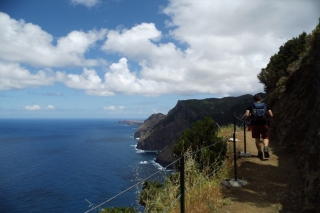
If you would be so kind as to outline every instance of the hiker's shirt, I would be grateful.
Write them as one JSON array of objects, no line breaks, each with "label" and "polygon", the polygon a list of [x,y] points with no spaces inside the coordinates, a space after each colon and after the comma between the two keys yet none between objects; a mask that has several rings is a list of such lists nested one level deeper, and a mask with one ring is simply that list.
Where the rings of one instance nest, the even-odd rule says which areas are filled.
[{"label": "hiker's shirt", "polygon": [[[250,124],[253,125],[269,125],[269,122],[267,117],[265,120],[257,120],[251,119],[251,120]],[[251,113],[252,109],[252,105],[251,105],[247,107],[247,111],[248,109]],[[268,105],[266,105],[267,111],[271,110],[270,109]]]}]

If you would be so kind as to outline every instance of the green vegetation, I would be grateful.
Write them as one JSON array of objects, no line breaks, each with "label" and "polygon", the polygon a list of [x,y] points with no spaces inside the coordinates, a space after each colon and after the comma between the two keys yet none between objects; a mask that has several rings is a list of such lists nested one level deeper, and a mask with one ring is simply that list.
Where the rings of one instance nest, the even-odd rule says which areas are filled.
[{"label": "green vegetation", "polygon": [[313,32],[309,36],[304,32],[297,37],[287,41],[285,44],[280,47],[278,53],[272,56],[267,66],[261,70],[257,77],[264,86],[265,91],[271,99],[276,99],[279,93],[283,92],[286,88],[287,81],[290,76],[299,68],[302,63],[307,62],[310,55],[313,51],[313,48],[316,47],[319,42],[320,32],[320,18],[319,23]]},{"label": "green vegetation", "polygon": [[[226,179],[229,174],[229,166],[221,163],[227,150],[227,140],[232,134],[233,130],[233,126],[231,125],[218,129],[216,123],[210,118],[208,117],[195,123],[190,129],[186,130],[187,133],[180,137],[181,141],[185,136],[192,136],[193,139],[198,138],[200,139],[196,141],[208,141],[206,144],[212,144],[218,142],[217,144],[223,144],[222,150],[217,150],[217,147],[211,150],[207,150],[207,154],[211,153],[218,158],[215,160],[207,155],[204,155],[207,159],[204,164],[200,166],[201,160],[198,156],[191,153],[191,149],[186,149],[188,152],[178,152],[185,155],[185,189],[186,187],[185,201],[186,209],[190,212],[213,212],[220,206],[228,204],[229,200],[223,198],[220,183],[222,179]],[[160,183],[155,181],[147,181],[143,183],[141,191],[139,195],[138,202],[145,207],[145,213],[156,212],[162,212],[168,209],[168,212],[172,213],[176,213],[180,212],[180,203],[178,197],[180,194],[180,172],[177,171],[167,177],[164,183]],[[119,208],[105,208],[99,213],[129,213],[136,212],[134,208],[130,207],[128,208],[123,207]],[[205,144],[198,144],[194,141],[190,140],[195,147],[205,147]],[[215,164],[217,171],[212,173],[208,173],[213,167],[211,166]],[[212,165],[207,164],[207,160],[212,160]],[[176,199],[177,202],[173,203]]]},{"label": "green vegetation", "polygon": [[215,105],[214,102],[209,99],[205,99],[201,101],[197,100],[186,100],[182,102],[195,112],[198,113],[202,111],[210,112],[214,109]]},{"label": "green vegetation", "polygon": [[[174,147],[174,152],[178,158],[183,154],[185,157],[185,185],[186,189],[190,189],[186,195],[186,207],[191,213],[193,209],[197,209],[197,212],[208,212],[213,211],[216,207],[227,204],[222,197],[220,185],[220,180],[226,178],[228,169],[223,164],[225,155],[227,151],[227,139],[231,134],[233,130],[233,126],[222,127],[219,130],[214,120],[209,117],[205,118],[194,123],[190,128],[185,130]],[[139,203],[145,206],[145,212],[164,212],[180,194],[180,173],[178,168],[176,172],[168,176],[163,184],[152,181],[144,183],[139,198]],[[171,207],[169,212],[180,212],[179,201]]]},{"label": "green vegetation", "polygon": [[113,208],[106,208],[102,209],[99,213],[136,213],[136,211],[134,207],[115,207]]},{"label": "green vegetation", "polygon": [[287,41],[284,45],[279,48],[279,52],[271,57],[269,62],[266,68],[263,68],[258,76],[258,80],[265,85],[265,92],[269,92],[275,88],[276,88],[278,82],[282,77],[287,77],[292,73],[287,69],[289,65],[300,58],[305,50],[305,46],[307,37],[307,35],[304,31],[300,36]]},{"label": "green vegetation", "polygon": [[163,184],[155,181],[145,181],[142,186],[142,191],[140,192],[139,199],[139,204],[143,206],[147,206],[146,205],[149,200],[153,200],[156,196],[159,191],[163,186]]},{"label": "green vegetation", "polygon": [[222,138],[218,137],[218,127],[214,120],[210,117],[206,117],[202,120],[200,120],[192,124],[191,128],[185,130],[179,138],[177,143],[173,146],[173,153],[179,157],[183,155],[188,151],[192,153],[196,151],[194,159],[197,163],[200,170],[209,169],[208,173],[215,169],[216,165],[220,165],[223,160],[227,150],[226,142],[222,140]]},{"label": "green vegetation", "polygon": [[[185,195],[185,205],[189,212],[209,212],[215,210],[219,206],[224,205],[228,202],[222,198],[221,186],[220,185],[220,180],[226,176],[225,167],[221,168],[220,172],[215,173],[213,176],[208,177],[208,175],[201,172],[199,172],[198,165],[192,157],[192,155],[188,155],[185,159],[185,188],[187,192]],[[147,200],[145,204],[146,204],[145,213],[156,212],[163,212],[167,210],[171,213],[176,213],[180,212],[180,204],[179,200],[180,190],[180,173],[176,172],[168,177],[163,185],[163,187],[152,190],[149,189],[146,193],[147,194],[151,192],[153,199]],[[174,203],[175,199],[177,202]]]}]

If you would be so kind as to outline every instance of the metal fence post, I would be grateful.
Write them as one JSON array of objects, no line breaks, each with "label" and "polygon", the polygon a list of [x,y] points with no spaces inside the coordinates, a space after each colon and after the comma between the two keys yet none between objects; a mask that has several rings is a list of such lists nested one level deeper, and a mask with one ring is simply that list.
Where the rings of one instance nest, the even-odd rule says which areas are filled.
[{"label": "metal fence post", "polygon": [[244,153],[246,153],[246,120],[244,120]]},{"label": "metal fence post", "polygon": [[253,153],[247,152],[246,141],[246,133],[247,129],[246,131],[247,124],[245,119],[244,122],[244,126],[243,124],[244,132],[244,152],[240,152],[238,156],[241,157],[252,157],[255,155],[251,154]]},{"label": "metal fence post", "polygon": [[235,138],[236,130],[236,117],[234,114],[234,131],[233,136],[234,152],[234,169],[235,177],[235,181],[237,181],[237,166],[236,161],[237,161],[236,146],[236,136]]},{"label": "metal fence post", "polygon": [[[234,128],[233,137],[234,155],[234,175],[235,175],[234,179],[229,180],[227,181],[223,181],[222,184],[227,186],[228,188],[229,186],[238,187],[243,186],[247,184],[245,181],[238,179],[237,174],[237,157],[236,142],[236,114],[234,114]],[[244,125],[244,128],[246,128],[246,125]],[[239,153],[239,156],[241,156],[241,153]]]},{"label": "metal fence post", "polygon": [[185,168],[183,167],[185,167],[184,162],[184,156],[182,156],[180,160],[180,166],[181,170],[180,173],[180,191],[181,195],[180,199],[181,213],[184,213],[185,211],[185,183],[184,172]]}]

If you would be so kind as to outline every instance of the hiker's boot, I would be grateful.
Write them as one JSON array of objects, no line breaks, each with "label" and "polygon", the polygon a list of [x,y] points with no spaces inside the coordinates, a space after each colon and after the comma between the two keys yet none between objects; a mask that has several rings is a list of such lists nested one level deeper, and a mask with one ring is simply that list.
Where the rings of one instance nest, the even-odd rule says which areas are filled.
[{"label": "hiker's boot", "polygon": [[270,157],[268,149],[268,147],[265,147],[264,150],[264,156],[265,158],[269,158]]},{"label": "hiker's boot", "polygon": [[258,156],[257,157],[262,160],[263,159],[263,155],[262,151],[258,151]]}]

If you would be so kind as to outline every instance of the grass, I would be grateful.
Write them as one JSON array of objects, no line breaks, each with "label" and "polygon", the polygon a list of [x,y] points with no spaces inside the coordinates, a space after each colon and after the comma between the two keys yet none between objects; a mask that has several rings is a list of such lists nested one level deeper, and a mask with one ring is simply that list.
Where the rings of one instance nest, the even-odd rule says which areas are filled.
[{"label": "grass", "polygon": [[[220,182],[228,177],[230,169],[230,164],[226,163],[221,166],[217,166],[219,170],[212,174],[204,174],[200,172],[195,161],[192,157],[192,155],[187,155],[185,162],[185,208],[186,212],[199,213],[207,213],[216,212],[217,208],[224,205],[228,205],[230,201],[223,196],[222,189]],[[180,198],[178,198],[180,191],[179,181],[180,176],[179,171],[166,180],[164,187],[158,190],[152,199],[147,201],[145,212],[148,213],[158,212],[179,213],[181,212],[180,207]],[[228,125],[219,129],[219,136],[226,140],[232,136],[233,132],[233,125]],[[227,155],[231,153],[229,148]]]},{"label": "grass", "polygon": [[[232,171],[232,164],[228,156],[232,156],[232,147],[228,147],[225,163],[221,165],[217,165],[217,170],[213,173],[209,174],[205,172],[200,172],[198,166],[192,156],[187,154],[185,158],[185,208],[186,212],[199,213],[216,213],[218,208],[224,205],[228,205],[231,201],[227,198],[224,198],[222,185],[220,185],[221,181],[228,178]],[[166,178],[166,180],[162,187],[158,188],[151,188],[144,191],[146,194],[145,204],[146,202],[145,213],[161,213],[159,212],[177,213],[181,213],[180,206],[180,173],[176,172]],[[232,124],[227,126],[224,126],[219,129],[218,136],[227,141],[232,136],[234,129]],[[118,211],[122,213],[127,211]],[[105,212],[109,212],[105,208]]]}]

